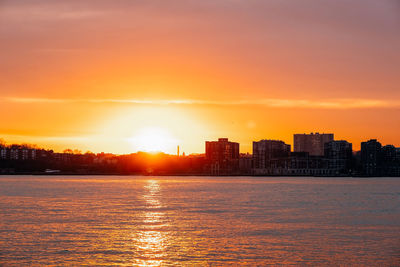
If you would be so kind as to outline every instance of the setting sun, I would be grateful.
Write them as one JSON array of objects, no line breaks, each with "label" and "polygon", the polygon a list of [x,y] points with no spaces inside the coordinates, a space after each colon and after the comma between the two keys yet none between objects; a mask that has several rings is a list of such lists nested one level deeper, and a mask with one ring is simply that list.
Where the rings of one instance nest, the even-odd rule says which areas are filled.
[{"label": "setting sun", "polygon": [[148,127],[139,130],[136,135],[127,139],[132,146],[135,151],[152,152],[158,152],[173,153],[176,148],[178,144],[178,140],[173,137],[168,130],[158,127]]}]

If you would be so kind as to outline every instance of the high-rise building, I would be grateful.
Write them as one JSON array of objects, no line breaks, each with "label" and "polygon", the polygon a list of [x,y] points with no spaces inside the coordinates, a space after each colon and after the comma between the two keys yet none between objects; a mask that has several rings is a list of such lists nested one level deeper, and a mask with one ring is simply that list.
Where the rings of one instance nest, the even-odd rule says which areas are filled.
[{"label": "high-rise building", "polygon": [[336,140],[324,144],[324,155],[326,158],[333,159],[347,159],[352,157],[352,144],[344,140]]},{"label": "high-rise building", "polygon": [[381,153],[382,165],[381,163],[382,170],[381,175],[388,176],[400,176],[400,160],[398,152],[398,149],[392,145],[386,145],[381,148]]},{"label": "high-rise building", "polygon": [[282,141],[276,140],[261,140],[257,142],[255,140],[253,143],[253,167],[257,169],[263,169],[271,167],[271,160],[286,158],[290,157],[290,145],[286,144]]},{"label": "high-rise building", "polygon": [[386,163],[396,162],[397,158],[397,148],[392,145],[386,145],[381,148],[382,158],[383,162]]},{"label": "high-rise building", "polygon": [[206,158],[211,174],[229,174],[233,173],[237,171],[239,166],[239,143],[229,141],[228,138],[219,138],[218,141],[206,141]]},{"label": "high-rise building", "polygon": [[352,161],[353,157],[352,152],[352,144],[346,141],[343,140],[333,141],[324,144],[324,156],[328,162],[328,169],[335,171],[335,175],[340,175],[349,174],[352,167]]},{"label": "high-rise building", "polygon": [[307,152],[312,156],[323,156],[324,154],[324,146],[325,144],[334,140],[334,134],[321,134],[317,133],[305,134],[294,134],[294,152]]},{"label": "high-rise building", "polygon": [[382,152],[381,154],[382,145],[376,139],[372,139],[364,143],[363,141],[361,144],[361,162],[363,174],[367,176],[378,176],[381,174]]},{"label": "high-rise building", "polygon": [[290,145],[285,144],[283,141],[275,140],[261,140],[257,142],[253,142],[253,174],[258,175],[283,175],[286,171],[290,155]]}]

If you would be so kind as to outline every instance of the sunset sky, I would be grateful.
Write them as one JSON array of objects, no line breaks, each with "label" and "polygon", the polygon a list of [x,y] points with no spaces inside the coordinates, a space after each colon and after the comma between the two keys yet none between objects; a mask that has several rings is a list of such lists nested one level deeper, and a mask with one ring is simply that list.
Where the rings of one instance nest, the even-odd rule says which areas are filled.
[{"label": "sunset sky", "polygon": [[252,152],[252,140],[279,139],[292,145],[294,133],[333,132],[336,139],[344,139],[353,143],[354,149],[359,149],[361,142],[374,137],[384,144],[400,145],[400,2],[396,0],[307,0],[303,1],[287,0],[175,0],[109,1],[0,0],[0,137],[9,143],[32,143],[59,151],[69,148],[95,152],[130,153],[139,150],[161,150],[168,153],[175,153],[177,144],[185,153],[204,153],[204,141],[225,137],[240,143],[240,152]]}]

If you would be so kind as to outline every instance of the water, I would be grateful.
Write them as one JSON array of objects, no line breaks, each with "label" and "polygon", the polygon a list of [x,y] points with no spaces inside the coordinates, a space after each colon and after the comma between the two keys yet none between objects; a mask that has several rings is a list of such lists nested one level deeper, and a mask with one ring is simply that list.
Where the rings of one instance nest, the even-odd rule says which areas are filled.
[{"label": "water", "polygon": [[50,266],[93,265],[143,266],[244,265],[344,265],[389,266],[400,265],[400,178],[310,178],[192,177],[134,177],[104,176],[0,176],[0,266],[11,266],[43,265]]}]

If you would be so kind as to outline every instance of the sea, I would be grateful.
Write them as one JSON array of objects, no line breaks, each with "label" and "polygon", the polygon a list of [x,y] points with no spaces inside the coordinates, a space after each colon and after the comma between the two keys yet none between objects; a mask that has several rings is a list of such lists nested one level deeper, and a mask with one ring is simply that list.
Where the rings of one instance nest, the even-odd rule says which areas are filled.
[{"label": "sea", "polygon": [[241,177],[109,176],[0,176],[0,266],[231,266],[400,266],[400,178]]}]

